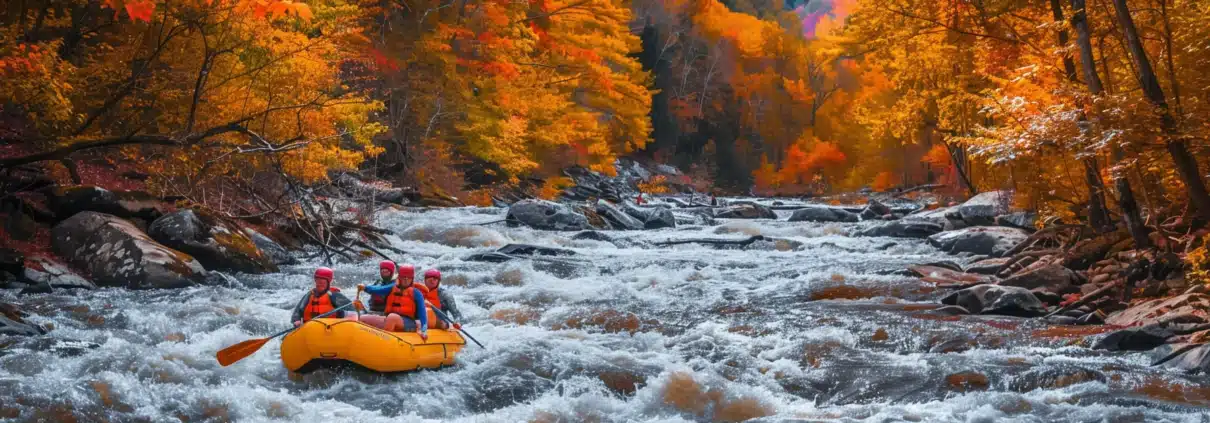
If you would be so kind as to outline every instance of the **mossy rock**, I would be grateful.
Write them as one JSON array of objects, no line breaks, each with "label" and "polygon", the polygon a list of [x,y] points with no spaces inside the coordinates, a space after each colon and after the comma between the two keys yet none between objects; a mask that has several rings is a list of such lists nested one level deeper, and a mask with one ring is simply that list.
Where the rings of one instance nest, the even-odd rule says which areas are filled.
[{"label": "mossy rock", "polygon": [[267,273],[279,271],[277,266],[268,254],[264,253],[243,230],[238,223],[202,209],[186,209],[164,215],[151,224],[148,231],[152,238],[165,245],[189,254],[198,259],[204,267],[210,270],[224,270],[248,273]]}]

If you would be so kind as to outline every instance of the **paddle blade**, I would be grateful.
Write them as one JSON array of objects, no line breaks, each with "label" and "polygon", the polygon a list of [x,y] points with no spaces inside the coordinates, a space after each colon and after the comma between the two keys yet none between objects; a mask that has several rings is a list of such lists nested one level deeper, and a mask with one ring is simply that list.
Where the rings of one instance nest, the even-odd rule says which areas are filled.
[{"label": "paddle blade", "polygon": [[262,338],[244,341],[218,351],[216,357],[221,366],[227,367],[231,364],[249,356],[257,351],[272,338]]}]

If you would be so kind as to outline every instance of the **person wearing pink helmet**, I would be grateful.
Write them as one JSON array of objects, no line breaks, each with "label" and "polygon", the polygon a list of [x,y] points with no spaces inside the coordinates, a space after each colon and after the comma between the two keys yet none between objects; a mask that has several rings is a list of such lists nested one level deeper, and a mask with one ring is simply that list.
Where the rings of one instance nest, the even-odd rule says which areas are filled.
[{"label": "person wearing pink helmet", "polygon": [[[295,306],[292,315],[291,320],[296,327],[320,315],[346,306],[352,302],[340,292],[338,288],[331,286],[334,278],[334,271],[326,267],[319,267],[314,274],[314,288],[306,293]],[[346,310],[340,310],[330,316],[337,318],[344,318],[352,311]],[[363,308],[359,302],[353,306],[359,310]]]},{"label": "person wearing pink helmet", "polygon": [[[462,315],[458,310],[453,295],[449,291],[444,289],[440,286],[441,278],[441,272],[436,269],[427,269],[424,274],[424,284],[428,290],[425,293],[425,299],[433,307],[445,313],[453,322],[453,329],[461,329],[459,321],[462,320]],[[433,327],[440,329],[448,329],[450,325],[435,316],[429,320],[434,322]]]},{"label": "person wearing pink helmet", "polygon": [[[413,280],[415,275],[415,268],[411,265],[405,264],[397,266],[393,261],[387,260],[382,260],[379,265],[379,270],[380,280],[372,286],[393,286],[397,279],[404,279]],[[371,295],[370,304],[369,309],[374,312],[383,312],[386,305],[386,295]],[[396,269],[399,275],[396,278]]]}]

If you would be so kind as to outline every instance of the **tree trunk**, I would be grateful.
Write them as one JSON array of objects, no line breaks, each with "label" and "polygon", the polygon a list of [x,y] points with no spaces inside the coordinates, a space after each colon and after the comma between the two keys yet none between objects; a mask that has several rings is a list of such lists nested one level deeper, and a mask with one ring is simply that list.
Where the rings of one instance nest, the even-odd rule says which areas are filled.
[{"label": "tree trunk", "polygon": [[1176,169],[1199,216],[1204,221],[1210,221],[1210,195],[1201,177],[1196,159],[1189,151],[1184,141],[1179,137],[1174,118],[1169,108],[1162,88],[1147,55],[1125,0],[1113,0],[1115,11],[1132,58],[1138,70],[1138,79],[1145,96],[1159,111],[1162,127],[1166,135],[1166,147],[1174,162]]},{"label": "tree trunk", "polygon": [[[1096,62],[1094,58],[1091,40],[1091,32],[1088,25],[1085,0],[1071,0],[1073,10],[1072,25],[1077,34],[1077,42],[1080,50],[1081,64],[1089,92],[1095,97],[1102,95],[1104,89],[1095,67]],[[1122,219],[1135,241],[1136,247],[1142,249],[1150,247],[1150,240],[1147,236],[1147,231],[1143,224],[1139,208],[1129,181],[1124,174],[1118,172],[1113,175],[1115,186],[1119,192],[1119,204]],[[1111,144],[1111,153],[1115,162],[1122,160],[1122,153],[1116,144]]]},{"label": "tree trunk", "polygon": [[[1085,170],[1085,177],[1089,192],[1088,210],[1089,216],[1089,223],[1095,230],[1104,231],[1111,230],[1112,226],[1110,221],[1104,195],[1105,189],[1095,157],[1089,157],[1082,160]],[[1074,62],[1070,55],[1064,53],[1062,59],[1064,72],[1069,81],[1078,85],[1079,81]],[[1064,16],[1060,0],[1049,0],[1055,22],[1064,22]],[[1078,117],[1081,134],[1086,144],[1090,137],[1090,130],[1085,113],[1081,113]],[[1059,45],[1065,48],[1069,42],[1069,36],[1067,30],[1060,30],[1057,36]]]}]

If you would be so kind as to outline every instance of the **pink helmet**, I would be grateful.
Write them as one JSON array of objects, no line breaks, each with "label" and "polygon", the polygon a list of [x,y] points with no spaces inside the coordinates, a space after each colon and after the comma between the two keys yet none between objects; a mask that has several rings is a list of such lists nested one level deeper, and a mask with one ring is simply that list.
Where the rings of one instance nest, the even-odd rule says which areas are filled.
[{"label": "pink helmet", "polygon": [[395,263],[389,260],[384,260],[380,262],[379,266],[380,270],[384,269],[388,269],[392,271],[393,273],[396,269],[396,267]]},{"label": "pink helmet", "polygon": [[435,269],[429,269],[425,271],[424,276],[425,279],[432,278],[437,278],[439,281],[441,278],[441,273],[439,270]]},{"label": "pink helmet", "polygon": [[330,283],[334,278],[334,272],[332,269],[325,267],[319,267],[315,272],[314,276],[317,278],[322,278],[327,279]]},{"label": "pink helmet", "polygon": [[407,264],[402,264],[404,265],[400,265],[398,269],[400,278],[414,279],[415,275],[415,266]]}]

